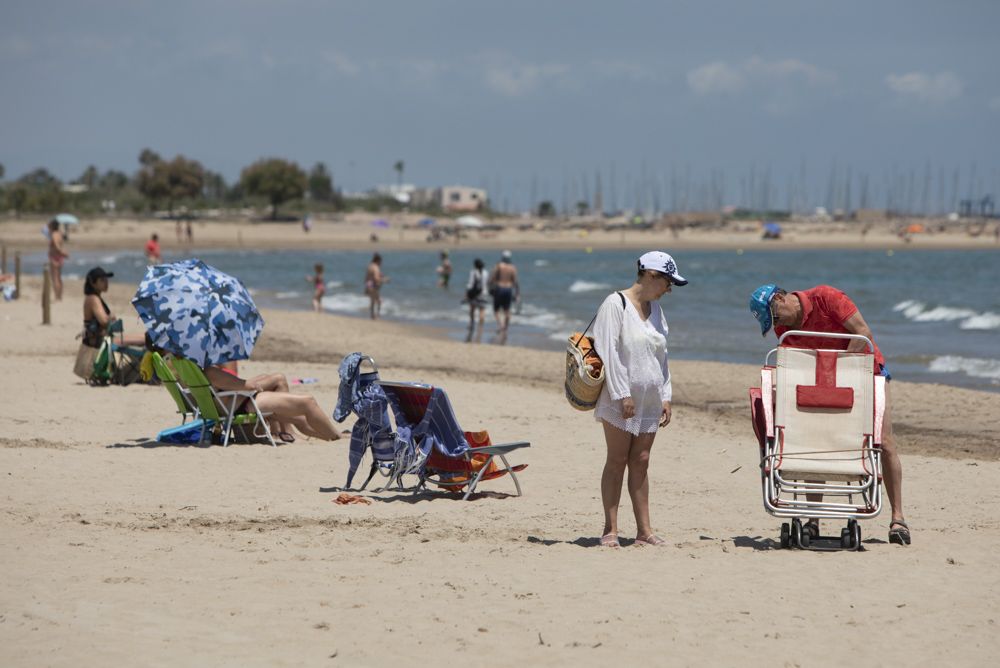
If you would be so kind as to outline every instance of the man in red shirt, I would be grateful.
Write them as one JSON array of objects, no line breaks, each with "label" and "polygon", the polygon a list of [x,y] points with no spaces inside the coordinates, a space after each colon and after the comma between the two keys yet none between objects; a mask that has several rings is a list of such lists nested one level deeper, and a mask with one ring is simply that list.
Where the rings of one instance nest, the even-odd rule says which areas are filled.
[{"label": "man in red shirt", "polygon": [[[780,337],[785,331],[794,330],[856,334],[866,337],[873,343],[876,373],[886,377],[885,402],[882,430],[882,460],[884,480],[892,511],[889,535],[889,542],[904,545],[910,544],[910,532],[904,518],[902,507],[902,472],[892,428],[889,382],[891,377],[882,354],[875,342],[873,334],[857,307],[847,295],[834,287],[823,285],[810,289],[789,293],[773,284],[765,284],[753,292],[750,301],[750,310],[758,321],[764,336],[773,325],[776,336]],[[783,345],[805,348],[843,349],[852,352],[866,352],[867,344],[860,340],[832,339],[818,337],[795,336],[786,338]],[[806,526],[818,536],[818,521],[810,520]]]}]

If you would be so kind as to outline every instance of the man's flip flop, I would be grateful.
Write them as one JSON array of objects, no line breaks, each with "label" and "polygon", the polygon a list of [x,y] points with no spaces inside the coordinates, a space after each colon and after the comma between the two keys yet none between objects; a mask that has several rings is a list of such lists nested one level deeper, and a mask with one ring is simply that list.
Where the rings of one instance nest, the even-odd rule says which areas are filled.
[{"label": "man's flip flop", "polygon": [[280,440],[286,443],[295,443],[295,437],[291,433],[287,432],[279,432],[276,434]]},{"label": "man's flip flop", "polygon": [[894,520],[890,523],[889,538],[889,544],[910,545],[911,543],[911,538],[908,526],[906,522],[902,520]]}]

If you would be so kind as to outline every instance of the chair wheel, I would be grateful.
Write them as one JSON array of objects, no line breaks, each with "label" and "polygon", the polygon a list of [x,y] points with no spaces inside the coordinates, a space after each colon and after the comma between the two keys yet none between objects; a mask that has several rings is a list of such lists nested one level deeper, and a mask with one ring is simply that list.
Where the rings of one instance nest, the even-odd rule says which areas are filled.
[{"label": "chair wheel", "polygon": [[841,532],[840,541],[842,549],[850,549],[852,546],[852,536],[851,531],[847,528],[843,528]]},{"label": "chair wheel", "polygon": [[783,523],[781,526],[780,540],[780,544],[783,549],[787,549],[790,545],[790,528],[788,523]]},{"label": "chair wheel", "polygon": [[811,539],[811,535],[809,531],[800,531],[800,543],[803,548],[808,548],[810,544]]},{"label": "chair wheel", "polygon": [[855,549],[861,549],[861,541],[862,537],[860,525],[858,522],[854,521],[852,535],[853,543],[852,547]]}]

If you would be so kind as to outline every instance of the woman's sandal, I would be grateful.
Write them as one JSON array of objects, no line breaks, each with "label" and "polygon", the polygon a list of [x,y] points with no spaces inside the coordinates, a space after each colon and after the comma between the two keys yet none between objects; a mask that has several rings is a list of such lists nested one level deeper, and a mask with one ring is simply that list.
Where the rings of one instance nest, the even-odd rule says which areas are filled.
[{"label": "woman's sandal", "polygon": [[650,534],[644,538],[637,537],[634,542],[634,545],[641,546],[661,546],[666,545],[666,541],[660,537],[654,534]]},{"label": "woman's sandal", "polygon": [[281,441],[285,443],[295,443],[295,437],[291,433],[282,431],[276,434]]},{"label": "woman's sandal", "polygon": [[617,548],[621,547],[618,537],[616,533],[610,533],[603,535],[600,539],[600,547],[606,547]]},{"label": "woman's sandal", "polygon": [[889,544],[910,545],[911,541],[911,537],[907,523],[903,520],[892,520],[890,524],[889,537]]}]

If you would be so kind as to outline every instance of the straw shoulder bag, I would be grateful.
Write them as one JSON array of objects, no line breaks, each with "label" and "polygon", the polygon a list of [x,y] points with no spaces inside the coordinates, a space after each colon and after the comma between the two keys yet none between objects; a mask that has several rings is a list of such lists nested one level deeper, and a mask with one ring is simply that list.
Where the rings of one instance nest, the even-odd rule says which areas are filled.
[{"label": "straw shoulder bag", "polygon": [[[566,373],[564,385],[566,398],[572,407],[581,411],[589,411],[595,408],[605,381],[604,365],[594,347],[594,338],[586,334],[597,318],[596,314],[583,332],[574,332],[569,338],[566,355]],[[625,297],[618,291],[623,310],[625,306]]]}]

